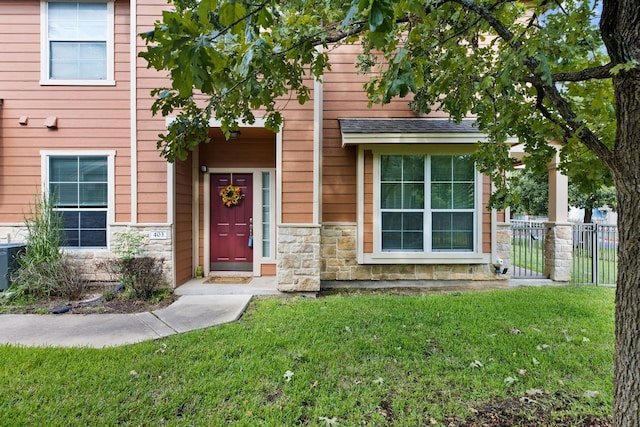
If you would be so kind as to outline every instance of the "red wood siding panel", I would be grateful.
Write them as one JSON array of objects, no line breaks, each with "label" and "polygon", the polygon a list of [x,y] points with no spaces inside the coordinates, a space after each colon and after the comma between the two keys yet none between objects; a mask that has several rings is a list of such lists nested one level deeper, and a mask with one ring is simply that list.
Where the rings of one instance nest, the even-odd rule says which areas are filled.
[{"label": "red wood siding panel", "polygon": [[[129,2],[119,0],[115,2],[114,53],[115,86],[40,86],[40,0],[6,1],[0,3],[0,97],[4,99],[4,105],[0,110],[0,221],[6,223],[21,222],[36,191],[41,192],[42,176],[40,150],[68,150],[71,154],[80,150],[115,150],[115,221],[130,222],[130,172],[129,53]],[[57,116],[58,130],[48,130],[43,124],[45,117]],[[29,117],[26,125],[19,125],[19,117]],[[20,166],[20,170],[13,169],[11,165]]]},{"label": "red wood siding panel", "polygon": [[185,161],[178,161],[175,165],[175,181],[176,186],[175,205],[175,243],[176,269],[175,273],[176,281],[176,285],[184,283],[193,277],[193,222],[192,224],[193,207],[192,203],[193,199],[192,172],[192,161],[191,156]]}]

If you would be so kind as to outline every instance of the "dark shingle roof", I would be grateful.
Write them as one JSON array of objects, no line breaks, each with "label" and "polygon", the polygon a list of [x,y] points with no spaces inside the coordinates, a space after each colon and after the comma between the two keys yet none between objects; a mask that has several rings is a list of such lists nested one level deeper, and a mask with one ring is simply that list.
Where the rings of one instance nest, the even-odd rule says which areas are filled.
[{"label": "dark shingle roof", "polygon": [[471,120],[463,120],[459,125],[448,119],[416,118],[344,118],[338,119],[342,133],[481,133],[474,125],[475,122]]}]

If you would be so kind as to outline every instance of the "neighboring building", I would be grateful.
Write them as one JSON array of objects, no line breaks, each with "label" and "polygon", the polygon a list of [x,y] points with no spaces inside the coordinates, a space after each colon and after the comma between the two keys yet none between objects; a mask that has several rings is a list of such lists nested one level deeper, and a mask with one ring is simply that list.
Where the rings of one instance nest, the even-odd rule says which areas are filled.
[{"label": "neighboring building", "polygon": [[[126,229],[138,230],[145,238],[147,253],[166,258],[166,268],[175,286],[191,279],[198,264],[206,270],[243,270],[258,275],[277,275],[281,291],[318,291],[322,280],[485,280],[505,277],[495,273],[494,262],[509,259],[509,228],[503,213],[485,209],[491,189],[490,180],[476,171],[469,156],[482,136],[468,121],[456,126],[443,116],[419,117],[408,108],[406,99],[370,109],[362,87],[363,78],[354,69],[357,47],[344,46],[331,52],[332,67],[321,83],[313,81],[313,100],[303,106],[290,104],[284,112],[284,126],[278,134],[268,131],[259,119],[253,126],[241,126],[237,138],[226,141],[216,123],[211,123],[211,143],[200,146],[187,160],[168,164],[156,149],[157,135],[167,128],[165,118],[151,116],[151,89],[163,85],[163,78],[136,55],[145,47],[138,34],[151,28],[167,2],[154,0],[68,2],[29,0],[0,0],[0,173],[0,242],[25,240],[23,219],[37,192],[54,192],[64,219],[68,251],[88,263],[109,256],[114,233]],[[229,184],[239,187],[243,199],[227,208],[219,194]]]}]

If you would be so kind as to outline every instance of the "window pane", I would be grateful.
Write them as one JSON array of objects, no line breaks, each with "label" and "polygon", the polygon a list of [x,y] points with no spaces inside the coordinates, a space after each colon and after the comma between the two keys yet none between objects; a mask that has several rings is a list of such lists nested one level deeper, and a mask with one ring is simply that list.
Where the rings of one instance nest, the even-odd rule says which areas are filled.
[{"label": "window pane", "polygon": [[386,232],[382,231],[382,249],[388,251],[394,250],[398,250],[402,249],[401,240],[401,232]]},{"label": "window pane", "polygon": [[107,193],[107,184],[90,183],[90,184],[79,184],[80,192],[80,197],[79,206],[106,207],[108,198]]},{"label": "window pane", "polygon": [[80,217],[80,228],[85,229],[106,229],[106,211],[79,211]]},{"label": "window pane", "polygon": [[459,212],[451,213],[439,212],[432,215],[432,250],[437,251],[473,251],[473,212]]},{"label": "window pane", "polygon": [[423,219],[423,215],[420,211],[419,213],[406,213],[402,214],[403,218],[402,225],[403,223],[403,230],[409,230],[413,231],[417,230],[422,231],[424,227]]},{"label": "window pane", "polygon": [[458,230],[473,231],[473,213],[469,212],[456,212],[451,214],[453,229]]},{"label": "window pane", "polygon": [[79,247],[106,247],[106,232],[98,230],[82,230],[80,233],[80,240]]},{"label": "window pane", "polygon": [[451,184],[447,183],[441,183],[437,184],[431,184],[431,209],[451,209],[451,194],[452,188]]},{"label": "window pane", "polygon": [[71,230],[73,229],[63,229],[61,235],[61,246],[66,247],[79,247],[79,232],[77,229]]},{"label": "window pane", "polygon": [[382,183],[381,186],[381,209],[402,209],[402,185],[398,183]]},{"label": "window pane", "polygon": [[381,156],[381,181],[401,181],[402,177],[402,156],[392,155]]},{"label": "window pane", "polygon": [[52,157],[50,160],[50,167],[49,180],[52,182],[77,182],[77,164],[78,160],[76,156],[71,158],[63,157],[58,158]]},{"label": "window pane", "polygon": [[431,178],[432,182],[443,181],[451,181],[451,156],[431,156]]},{"label": "window pane", "polygon": [[424,156],[403,156],[403,181],[417,181],[424,182]]},{"label": "window pane", "polygon": [[102,42],[85,43],[75,42],[50,42],[50,72],[51,78],[62,79],[89,79],[102,80],[106,79],[106,43]]},{"label": "window pane", "polygon": [[398,212],[382,212],[382,231],[393,230],[402,230],[402,213]]},{"label": "window pane", "polygon": [[86,158],[80,158],[79,165],[79,172],[80,180],[84,182],[107,182],[107,164],[103,157],[88,157]]},{"label": "window pane", "polygon": [[475,170],[474,163],[470,155],[465,155],[463,156],[453,156],[453,181],[474,181]]},{"label": "window pane", "polygon": [[474,206],[474,183],[453,183],[453,209],[472,209]]},{"label": "window pane", "polygon": [[402,208],[407,209],[422,209],[424,206],[424,183],[412,183],[410,184],[404,184],[404,203]]},{"label": "window pane", "polygon": [[51,199],[55,206],[60,207],[78,207],[78,187],[76,183],[70,184],[61,184],[51,183],[49,187],[50,191],[50,195]]},{"label": "window pane", "polygon": [[75,229],[79,228],[79,212],[75,211],[58,211],[61,215],[63,224],[63,228],[68,229]]},{"label": "window pane", "polygon": [[424,245],[423,232],[404,232],[403,235],[403,241],[402,250],[409,250],[414,251],[423,250]]}]

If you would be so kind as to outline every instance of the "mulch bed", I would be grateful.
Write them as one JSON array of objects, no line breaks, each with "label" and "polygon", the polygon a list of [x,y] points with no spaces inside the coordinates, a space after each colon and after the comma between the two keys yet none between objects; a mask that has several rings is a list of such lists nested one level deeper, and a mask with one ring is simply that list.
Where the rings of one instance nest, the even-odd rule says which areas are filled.
[{"label": "mulch bed", "polygon": [[[8,314],[58,314],[62,315],[73,314],[99,314],[134,313],[151,311],[166,307],[179,298],[172,293],[167,297],[157,302],[144,301],[130,298],[124,298],[121,293],[116,292],[116,285],[112,283],[97,283],[91,285],[82,298],[76,301],[60,298],[51,298],[27,305],[21,306],[2,306],[2,312]],[[105,292],[108,297],[104,298]]]}]

